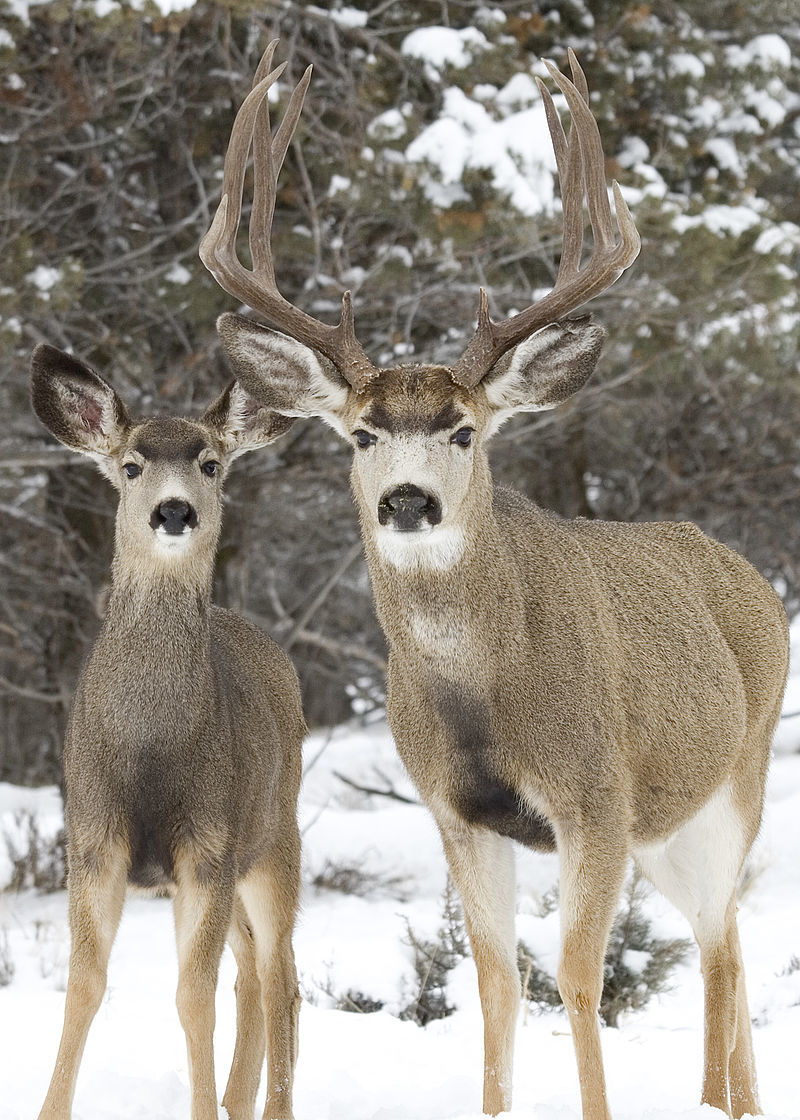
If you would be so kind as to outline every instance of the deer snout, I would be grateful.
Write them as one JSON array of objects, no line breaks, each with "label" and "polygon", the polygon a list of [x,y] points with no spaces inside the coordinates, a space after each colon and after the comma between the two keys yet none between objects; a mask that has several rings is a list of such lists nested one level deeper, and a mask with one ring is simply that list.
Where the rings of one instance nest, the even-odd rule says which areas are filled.
[{"label": "deer snout", "polygon": [[186,529],[192,530],[197,524],[198,520],[196,511],[189,503],[182,499],[173,498],[161,502],[152,512],[150,518],[150,525],[153,530],[163,529],[168,535],[182,535]]},{"label": "deer snout", "polygon": [[442,510],[441,503],[437,497],[410,483],[406,483],[396,487],[384,494],[378,505],[378,517],[380,525],[390,527],[398,531],[409,532],[417,531],[423,527],[423,522],[432,527],[440,523],[442,519]]}]

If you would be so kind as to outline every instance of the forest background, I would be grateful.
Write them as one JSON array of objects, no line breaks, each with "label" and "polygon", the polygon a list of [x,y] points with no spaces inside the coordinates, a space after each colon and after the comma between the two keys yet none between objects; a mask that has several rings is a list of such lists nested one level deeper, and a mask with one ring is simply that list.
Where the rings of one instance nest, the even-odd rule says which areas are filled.
[{"label": "forest background", "polygon": [[[643,237],[642,254],[627,276],[591,308],[610,333],[600,368],[587,389],[556,412],[517,418],[492,441],[494,475],[564,515],[636,520],[689,518],[748,557],[778,587],[792,615],[800,603],[800,379],[798,369],[800,222],[800,25],[793,0],[625,3],[613,0],[501,3],[365,0],[359,3],[137,3],[0,0],[0,416],[0,782],[56,783],[65,720],[77,673],[99,624],[113,538],[114,494],[93,468],[47,438],[28,405],[28,356],[39,340],[76,351],[112,381],[135,412],[202,410],[229,378],[215,335],[214,317],[233,306],[199,262],[196,249],[219,199],[222,161],[232,121],[268,39],[280,36],[279,58],[289,60],[275,110],[309,63],[315,64],[311,92],[280,182],[274,237],[279,282],[286,297],[330,322],[345,288],[353,289],[359,338],[374,361],[452,359],[461,351],[474,323],[479,284],[490,289],[494,314],[504,316],[553,283],[560,245],[560,217],[535,83],[543,55],[564,66],[571,45],[586,69],[607,157],[607,174],[620,180]],[[216,599],[263,625],[290,653],[300,672],[309,723],[328,726],[383,705],[385,649],[373,611],[347,479],[349,451],[324,424],[298,421],[283,440],[233,467],[216,580]]]}]

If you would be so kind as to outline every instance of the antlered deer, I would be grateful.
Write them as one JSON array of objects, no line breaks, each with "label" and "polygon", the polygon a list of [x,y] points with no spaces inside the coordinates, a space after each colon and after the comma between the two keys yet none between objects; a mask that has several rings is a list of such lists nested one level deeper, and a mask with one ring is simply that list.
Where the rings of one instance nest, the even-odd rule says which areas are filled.
[{"label": "antlered deer", "polygon": [[32,356],[32,399],[38,417],[63,444],[94,459],[119,492],[111,591],[103,626],[81,674],[64,745],[71,951],[63,1031],[55,1069],[39,1120],[68,1120],[86,1037],[106,987],[107,963],[123,907],[126,884],[167,890],[173,895],[179,966],[177,1006],[188,1044],[193,1120],[218,1120],[213,1057],[214,1001],[219,961],[227,937],[237,960],[237,1039],[224,1104],[232,1120],[252,1120],[266,1047],[269,1085],[264,1120],[290,1119],[299,999],[291,939],[298,904],[300,847],[296,816],[304,726],[298,682],[291,663],[272,641],[239,616],[211,604],[213,566],[222,513],[222,480],[231,459],[271,440],[291,423],[262,407],[234,381],[198,421],[166,416],[133,422],[115,391],[82,361],[44,344]]},{"label": "antlered deer", "polygon": [[[491,481],[485,443],[510,415],[557,405],[587,382],[600,353],[604,331],[587,318],[564,318],[613,283],[639,252],[639,236],[616,183],[617,234],[605,186],[603,154],[583,74],[571,54],[572,80],[547,64],[571,111],[572,126],[567,139],[549,94],[541,84],[561,182],[565,241],[553,292],[509,320],[494,323],[482,290],[477,331],[455,366],[374,367],[356,340],[349,292],[344,294],[340,324],[327,327],[285,301],[277,289],[269,244],[277,178],[311,75],[297,84],[276,137],[270,140],[267,100],[271,46],[233,127],[220,206],[201,248],[201,257],[223,287],[287,333],[278,334],[229,313],[217,325],[237,377],[264,406],[287,416],[321,416],[355,447],[352,479],[378,615],[390,645],[387,714],[402,759],[439,825],[449,866],[462,897],[478,976],[485,1026],[484,1111],[495,1114],[510,1107],[512,1051],[520,988],[515,959],[513,841],[559,853],[562,939],[558,984],[572,1027],[585,1120],[609,1120],[597,1016],[608,934],[630,857],[689,920],[700,947],[705,989],[705,1065],[702,1100],[736,1116],[758,1110],[751,1035],[735,912],[736,880],[759,826],[769,750],[787,673],[787,624],[778,596],[746,561],[690,524],[627,524],[563,520]],[[250,224],[252,271],[238,261],[235,248],[246,161],[252,144],[255,157],[255,195]],[[581,268],[584,193],[593,233],[592,258]]]}]

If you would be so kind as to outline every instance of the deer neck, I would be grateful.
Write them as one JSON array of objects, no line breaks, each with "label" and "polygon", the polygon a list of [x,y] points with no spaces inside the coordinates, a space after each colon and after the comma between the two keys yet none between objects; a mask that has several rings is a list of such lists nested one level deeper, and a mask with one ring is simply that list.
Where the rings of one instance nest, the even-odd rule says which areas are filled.
[{"label": "deer neck", "polygon": [[213,570],[211,565],[193,558],[166,558],[152,562],[149,556],[145,562],[129,559],[130,550],[117,550],[112,567],[112,587],[108,602],[104,629],[113,631],[116,639],[127,638],[131,643],[147,642],[150,656],[182,661],[188,654],[195,660],[199,649],[207,647],[210,641],[210,614]]},{"label": "deer neck", "polygon": [[203,572],[203,578],[186,566],[128,562],[127,554],[115,557],[112,572],[112,586],[102,629],[88,663],[83,685],[99,715],[103,736],[136,759],[143,750],[160,753],[192,748],[207,725],[216,690],[211,631],[211,571]]},{"label": "deer neck", "polygon": [[375,528],[364,526],[365,551],[378,616],[391,647],[426,663],[430,669],[448,676],[487,681],[500,663],[515,630],[524,633],[524,608],[513,561],[492,507],[491,482],[486,492],[475,496],[452,527],[461,536],[457,558],[438,564],[436,552],[421,552],[418,562],[399,565],[390,562],[381,548]]}]

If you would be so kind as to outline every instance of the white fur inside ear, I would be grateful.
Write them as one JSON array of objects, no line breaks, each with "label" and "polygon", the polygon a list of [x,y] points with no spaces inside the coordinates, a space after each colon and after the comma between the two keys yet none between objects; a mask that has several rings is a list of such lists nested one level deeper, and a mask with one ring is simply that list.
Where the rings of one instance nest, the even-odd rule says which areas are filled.
[{"label": "white fur inside ear", "polygon": [[319,358],[312,349],[290,337],[273,331],[249,329],[238,319],[234,327],[228,323],[221,324],[220,334],[233,361],[247,367],[267,385],[274,388],[276,395],[276,410],[286,415],[299,416],[324,415],[329,412],[337,412],[345,406],[349,389],[326,376]]},{"label": "white fur inside ear", "polygon": [[[546,410],[555,407],[554,403],[531,404],[525,400],[529,390],[529,382],[525,375],[527,370],[533,363],[545,360],[556,339],[561,339],[563,330],[552,324],[541,329],[519,344],[512,353],[511,359],[505,372],[490,381],[485,387],[488,401],[493,408],[510,410],[505,419],[524,403],[534,410]],[[576,347],[576,355],[580,348]]]},{"label": "white fur inside ear", "polygon": [[549,410],[564,402],[584,385],[593,372],[601,351],[605,331],[588,317],[549,324],[518,344],[514,350],[499,360],[484,382],[487,401],[495,413],[489,431],[489,435],[515,412]]},{"label": "white fur inside ear", "polygon": [[67,377],[53,380],[55,390],[61,400],[63,413],[72,423],[74,435],[79,445],[77,449],[95,459],[107,475],[102,462],[114,449],[120,436],[112,392],[90,391],[84,385],[71,383]]},{"label": "white fur inside ear", "polygon": [[[236,381],[231,389],[229,410],[222,434],[226,448],[232,460],[248,451],[264,446],[271,442],[274,436],[270,434],[269,413],[265,407],[260,407]],[[259,419],[263,415],[263,424]]]}]

